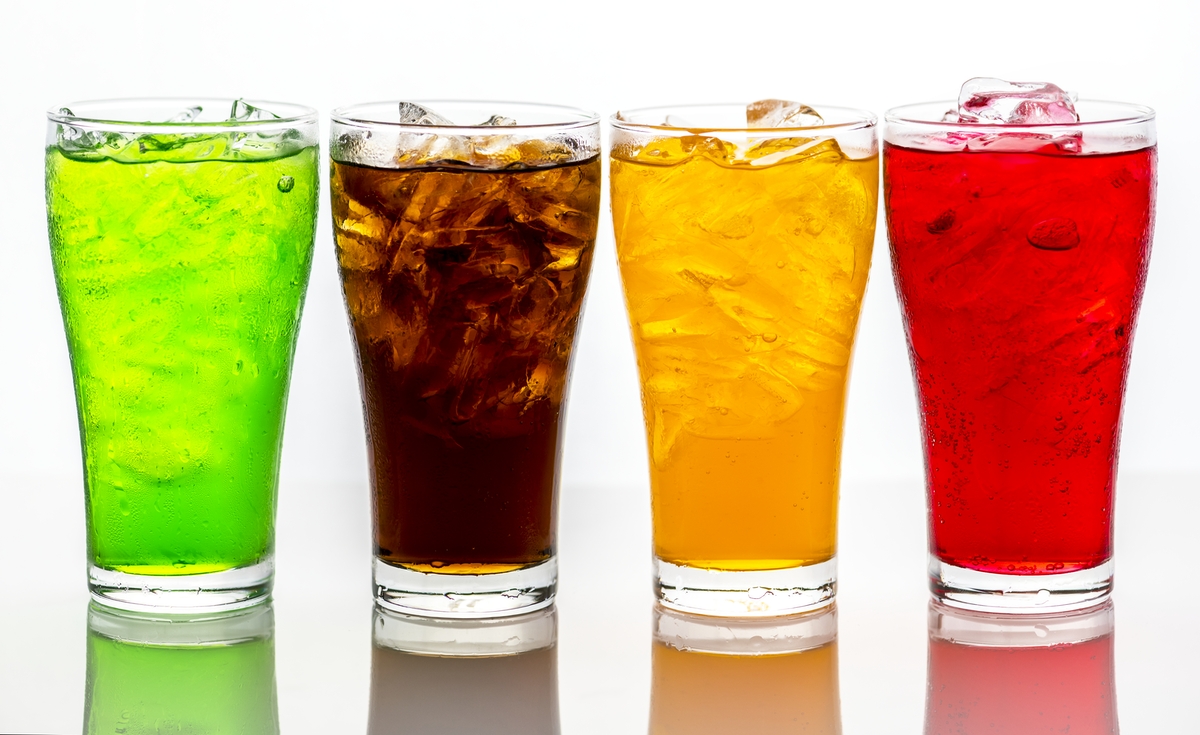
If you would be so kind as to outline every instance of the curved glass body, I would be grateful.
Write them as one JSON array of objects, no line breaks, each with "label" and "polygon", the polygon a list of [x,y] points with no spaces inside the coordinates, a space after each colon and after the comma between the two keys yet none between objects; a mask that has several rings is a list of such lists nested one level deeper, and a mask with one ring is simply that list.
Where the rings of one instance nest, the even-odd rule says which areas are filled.
[{"label": "curved glass body", "polygon": [[1081,123],[1028,126],[945,123],[935,118],[948,104],[896,109],[888,114],[884,148],[885,198],[893,262],[921,409],[928,487],[931,569],[935,590],[967,605],[972,588],[984,594],[974,601],[986,607],[1088,604],[1107,593],[1111,575],[1114,493],[1121,412],[1132,341],[1149,259],[1154,217],[1157,154],[1152,111],[1134,106],[1080,102]]},{"label": "curved glass body", "polygon": [[[331,197],[338,262],[359,359],[373,489],[377,595],[382,603],[400,611],[489,616],[549,603],[554,591],[556,495],[565,397],[573,343],[590,270],[600,198],[599,123],[595,115],[566,108],[508,103],[435,102],[363,104],[334,112],[331,134]],[[402,110],[433,110],[423,122],[403,121]]]},{"label": "curved glass body", "polygon": [[242,604],[270,590],[276,491],[286,400],[302,305],[311,264],[318,190],[316,115],[312,110],[281,104],[189,99],[81,103],[49,114],[46,160],[46,194],[51,250],[75,383],[85,475],[92,591],[117,606]]},{"label": "curved glass body", "polygon": [[[869,113],[822,107],[826,125],[800,128],[747,127],[745,105],[715,105],[625,112],[612,119],[611,183],[613,220],[621,275],[641,380],[651,478],[655,547],[663,603],[683,609],[749,614],[797,609],[826,602],[833,595],[838,491],[845,394],[857,324],[871,260],[878,186],[878,166],[874,119]],[[710,587],[714,595],[672,591]],[[744,593],[753,587],[765,591],[756,597]]]}]

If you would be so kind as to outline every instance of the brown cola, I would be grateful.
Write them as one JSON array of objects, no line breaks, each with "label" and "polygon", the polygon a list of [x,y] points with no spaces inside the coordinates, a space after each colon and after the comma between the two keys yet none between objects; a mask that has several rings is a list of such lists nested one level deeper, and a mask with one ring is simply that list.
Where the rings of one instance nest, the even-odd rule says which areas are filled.
[{"label": "brown cola", "polygon": [[590,268],[600,197],[601,163],[594,157],[586,161],[529,168],[489,169],[439,163],[411,168],[376,168],[334,161],[330,176],[338,260],[360,363],[374,496],[377,555],[386,562],[421,571],[483,573],[521,567],[551,558],[554,548],[556,478],[560,452],[561,414],[573,342]]}]

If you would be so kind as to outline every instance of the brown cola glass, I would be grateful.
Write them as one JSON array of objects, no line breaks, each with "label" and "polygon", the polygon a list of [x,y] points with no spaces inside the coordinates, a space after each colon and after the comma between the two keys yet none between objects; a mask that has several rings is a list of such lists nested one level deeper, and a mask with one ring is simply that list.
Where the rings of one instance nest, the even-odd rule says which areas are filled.
[{"label": "brown cola glass", "polygon": [[344,293],[358,352],[374,501],[376,598],[385,607],[408,613],[459,616],[495,616],[549,605],[554,595],[556,497],[564,402],[573,344],[591,264],[600,197],[599,124],[597,115],[567,108],[507,103],[393,102],[350,106],[333,112],[331,136],[331,192],[335,239]]}]

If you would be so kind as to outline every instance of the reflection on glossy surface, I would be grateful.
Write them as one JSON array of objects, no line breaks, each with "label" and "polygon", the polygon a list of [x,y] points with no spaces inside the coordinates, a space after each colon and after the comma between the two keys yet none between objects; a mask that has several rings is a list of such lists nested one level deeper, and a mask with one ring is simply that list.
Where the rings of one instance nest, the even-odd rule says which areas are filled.
[{"label": "reflection on glossy surface", "polygon": [[170,734],[239,735],[269,735],[279,733],[275,679],[272,606],[268,603],[244,611],[203,617],[159,616],[115,611],[92,604],[88,617],[87,684],[83,733],[87,735],[149,735]]},{"label": "reflection on glossy surface", "polygon": [[1081,612],[1036,616],[1008,616],[971,613],[932,603],[929,608],[929,667],[925,735],[1032,735],[1069,733],[1073,735],[1105,735],[1118,732],[1113,667],[1113,609],[1110,603]]},{"label": "reflection on glossy surface", "polygon": [[404,616],[376,608],[374,622],[370,706],[368,735],[484,735],[559,735],[556,638],[557,624],[554,607],[526,615],[482,620],[449,620]]},{"label": "reflection on glossy surface", "polygon": [[836,610],[832,607],[815,614],[780,618],[743,620],[690,615],[656,608],[650,724],[650,735],[723,735],[749,732],[778,734],[835,735],[841,732],[836,638],[837,626]]}]

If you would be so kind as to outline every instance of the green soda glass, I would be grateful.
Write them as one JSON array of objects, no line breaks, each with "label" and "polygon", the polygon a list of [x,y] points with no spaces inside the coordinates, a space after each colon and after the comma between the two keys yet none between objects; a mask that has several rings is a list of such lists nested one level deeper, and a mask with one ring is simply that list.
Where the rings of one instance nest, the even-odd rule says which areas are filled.
[{"label": "green soda glass", "polygon": [[207,618],[181,619],[115,611],[92,604],[89,610],[84,735],[155,735],[159,733],[202,733],[206,735],[276,735],[280,733],[275,678],[272,607],[268,604]]},{"label": "green soda glass", "polygon": [[310,272],[318,194],[318,128],[315,110],[292,105],[224,100],[129,100],[75,104],[49,113],[46,155],[46,194],[51,253],[73,371],[84,466],[90,589],[103,604],[125,609],[188,608],[194,611],[245,606],[266,598],[272,585],[275,506],[285,407],[304,294]]}]

